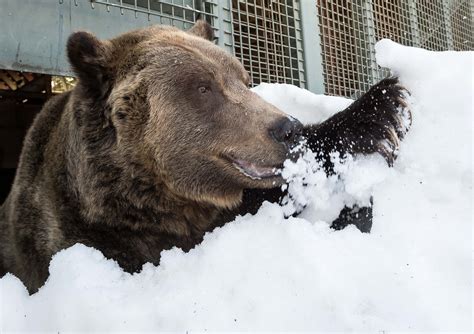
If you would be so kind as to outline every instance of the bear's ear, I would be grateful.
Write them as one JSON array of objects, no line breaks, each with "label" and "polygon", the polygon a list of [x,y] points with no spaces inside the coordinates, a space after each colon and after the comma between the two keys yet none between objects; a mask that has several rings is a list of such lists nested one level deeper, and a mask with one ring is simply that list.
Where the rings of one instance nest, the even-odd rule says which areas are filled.
[{"label": "bear's ear", "polygon": [[88,88],[95,89],[102,91],[106,81],[110,79],[108,67],[110,59],[110,49],[109,45],[101,41],[92,34],[84,31],[80,31],[72,34],[69,38],[67,44],[67,52],[68,58],[73,70],[79,78]]},{"label": "bear's ear", "polygon": [[216,39],[213,28],[212,27],[209,23],[202,19],[198,19],[195,23],[194,25],[188,32],[194,35],[201,37],[210,41],[212,41]]}]

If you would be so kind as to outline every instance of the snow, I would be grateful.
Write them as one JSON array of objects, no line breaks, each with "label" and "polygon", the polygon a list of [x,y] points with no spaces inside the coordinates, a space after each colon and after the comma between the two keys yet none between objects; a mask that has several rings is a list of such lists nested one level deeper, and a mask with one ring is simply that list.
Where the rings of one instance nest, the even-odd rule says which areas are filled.
[{"label": "snow", "polygon": [[283,211],[287,217],[297,212],[300,218],[304,218],[310,221],[320,220],[330,223],[336,219],[344,206],[352,207],[355,203],[360,207],[369,206],[372,195],[376,185],[382,183],[389,175],[393,174],[393,170],[388,168],[384,159],[379,155],[373,155],[365,157],[349,157],[341,161],[338,154],[333,154],[334,170],[338,173],[328,177],[321,166],[315,162],[315,154],[309,150],[296,162],[286,161],[282,175],[289,181],[288,190],[289,195],[283,200]]},{"label": "snow", "polygon": [[318,123],[326,119],[336,112],[344,109],[352,103],[352,100],[341,97],[328,96],[320,95],[316,95],[308,91],[292,85],[286,84],[273,84],[263,83],[258,86],[251,89],[263,98],[299,120],[304,124],[314,123]]},{"label": "snow", "polygon": [[[378,64],[391,69],[412,93],[413,126],[401,146],[399,158],[392,169],[387,168],[379,156],[356,158],[341,166],[342,180],[328,179],[304,159],[294,165],[288,164],[285,174],[291,179],[290,190],[299,199],[283,207],[266,202],[255,216],[246,215],[206,235],[204,242],[188,253],[175,249],[163,252],[160,266],[145,265],[141,273],[132,275],[123,272],[114,261],[105,259],[99,251],[80,245],[76,245],[55,255],[50,266],[50,278],[37,294],[29,296],[21,282],[9,273],[0,280],[1,329],[5,331],[24,330],[78,331],[95,330],[123,331],[134,330],[241,330],[396,331],[471,331],[472,307],[472,95],[473,52],[433,52],[402,46],[388,40],[382,40],[376,46]],[[274,104],[305,122],[323,119],[348,105],[352,101],[341,98],[317,96],[293,86],[263,84],[254,90]],[[331,230],[328,223],[343,203],[365,203],[370,195],[374,195],[374,217],[372,233],[365,235],[352,226],[340,231]],[[301,217],[285,219],[284,214],[290,205],[302,205],[307,206]],[[302,177],[309,185],[301,188]]]}]

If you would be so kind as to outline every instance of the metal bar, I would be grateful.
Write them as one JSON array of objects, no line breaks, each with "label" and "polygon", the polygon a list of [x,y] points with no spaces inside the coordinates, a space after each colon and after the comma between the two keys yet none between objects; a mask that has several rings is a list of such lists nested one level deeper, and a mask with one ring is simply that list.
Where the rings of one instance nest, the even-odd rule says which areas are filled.
[{"label": "metal bar", "polygon": [[450,11],[449,4],[451,3],[446,0],[442,0],[443,21],[444,25],[445,25],[446,35],[446,39],[448,50],[454,50],[452,28]]},{"label": "metal bar", "polygon": [[245,13],[246,13],[245,17],[247,25],[248,40],[249,50],[248,59],[249,57],[249,63],[248,70],[250,73],[250,75],[255,81],[255,77],[260,74],[258,73],[254,73],[253,68],[253,58],[251,52],[251,35],[250,30],[249,5],[247,1],[245,4]]},{"label": "metal bar", "polygon": [[324,87],[323,62],[322,53],[322,43],[323,43],[321,35],[319,17],[316,4],[312,1],[301,1],[301,22],[303,42],[303,50],[306,81],[306,88],[312,92],[320,94],[323,94],[325,90]]},{"label": "metal bar", "polygon": [[[288,41],[288,47],[291,47],[291,41],[290,26],[288,20],[289,20],[288,5],[289,4],[285,4],[284,6],[285,10],[285,14],[287,22],[286,27],[286,33]],[[289,54],[289,64],[290,64],[289,68],[290,72],[291,84],[293,84],[295,80],[295,78],[293,74],[292,63],[293,65],[293,57],[290,51]]]},{"label": "metal bar", "polygon": [[257,8],[258,7],[254,6],[255,19],[256,31],[256,35],[257,47],[256,45],[257,58],[259,74],[259,82],[263,82],[264,81],[262,75],[262,62],[260,48],[260,38],[258,21]]},{"label": "metal bar", "polygon": [[[235,54],[234,43],[229,44],[227,41],[226,36],[227,35],[233,36],[232,29],[233,31],[232,22],[226,17],[232,15],[231,10],[231,5],[230,0],[221,0],[217,2],[217,5],[214,5],[217,14],[215,20],[217,28],[217,38],[218,36],[217,44],[221,47],[229,51],[230,53]],[[233,42],[232,38],[228,39]],[[230,32],[227,30],[230,29]]]},{"label": "metal bar", "polygon": [[416,0],[408,0],[409,12],[410,23],[411,31],[411,35],[413,46],[419,47],[421,46],[420,35],[418,24],[418,14],[416,8]]},{"label": "metal bar", "polygon": [[375,56],[375,49],[374,47],[376,42],[375,35],[375,31],[373,9],[372,11],[373,5],[372,0],[364,0],[363,17],[364,22],[364,26],[366,30],[366,35],[368,42],[366,45],[368,48],[367,52],[369,56],[370,62],[370,66],[369,70],[371,82],[368,84],[373,84],[378,78],[377,66]]}]

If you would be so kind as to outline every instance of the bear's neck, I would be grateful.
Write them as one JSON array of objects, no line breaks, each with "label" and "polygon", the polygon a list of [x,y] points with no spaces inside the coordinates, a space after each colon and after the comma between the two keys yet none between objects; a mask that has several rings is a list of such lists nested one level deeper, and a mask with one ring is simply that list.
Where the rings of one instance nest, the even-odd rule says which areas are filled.
[{"label": "bear's neck", "polygon": [[161,182],[143,166],[137,163],[131,163],[117,155],[115,135],[113,127],[102,126],[108,122],[99,118],[100,112],[88,114],[91,118],[81,124],[93,124],[92,128],[87,128],[82,125],[72,116],[74,131],[70,131],[69,144],[66,161],[68,173],[70,177],[70,196],[75,198],[77,202],[78,214],[88,227],[99,226],[108,226],[135,231],[145,231],[151,233],[175,235],[181,238],[200,239],[208,231],[213,229],[217,224],[221,209],[213,205],[195,202],[174,195],[163,182]]},{"label": "bear's neck", "polygon": [[156,233],[164,233],[182,237],[199,238],[207,231],[212,230],[216,223],[216,219],[221,210],[214,206],[195,202],[175,196],[164,183],[149,177],[146,171],[141,170],[140,166],[135,166],[128,168],[112,165],[108,162],[114,158],[99,155],[82,162],[83,170],[80,174],[84,175],[77,182],[81,205],[81,214],[88,223],[94,223],[111,225],[121,228],[127,228],[133,230],[145,230]]}]

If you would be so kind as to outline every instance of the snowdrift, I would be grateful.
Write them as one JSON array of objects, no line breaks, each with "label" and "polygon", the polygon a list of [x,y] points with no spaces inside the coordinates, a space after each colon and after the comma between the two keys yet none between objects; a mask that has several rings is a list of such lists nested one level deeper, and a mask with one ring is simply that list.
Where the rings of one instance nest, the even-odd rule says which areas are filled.
[{"label": "snowdrift", "polygon": [[[415,331],[470,331],[472,314],[472,76],[473,52],[433,52],[401,46],[388,40],[383,40],[376,45],[378,64],[390,69],[412,93],[413,126],[402,145],[399,158],[392,169],[387,169],[381,158],[375,156],[352,161],[344,172],[343,181],[339,183],[313,172],[308,188],[298,187],[298,175],[303,169],[294,166],[287,169],[294,181],[292,191],[300,196],[308,207],[301,217],[284,219],[284,207],[266,202],[255,216],[246,215],[207,235],[203,243],[187,254],[178,249],[163,252],[161,266],[145,265],[141,273],[132,275],[123,272],[114,261],[105,259],[97,250],[78,245],[58,253],[51,262],[49,279],[39,292],[29,297],[20,280],[8,274],[0,280],[0,326],[3,331],[26,330],[76,331],[97,330],[224,330]],[[293,86],[264,84],[254,89],[258,94],[304,122],[319,121],[347,106],[352,101],[341,98],[317,96]],[[336,232],[329,228],[330,219],[344,202],[365,202],[370,195],[374,195],[374,218],[372,234],[363,234],[351,227]]]}]

